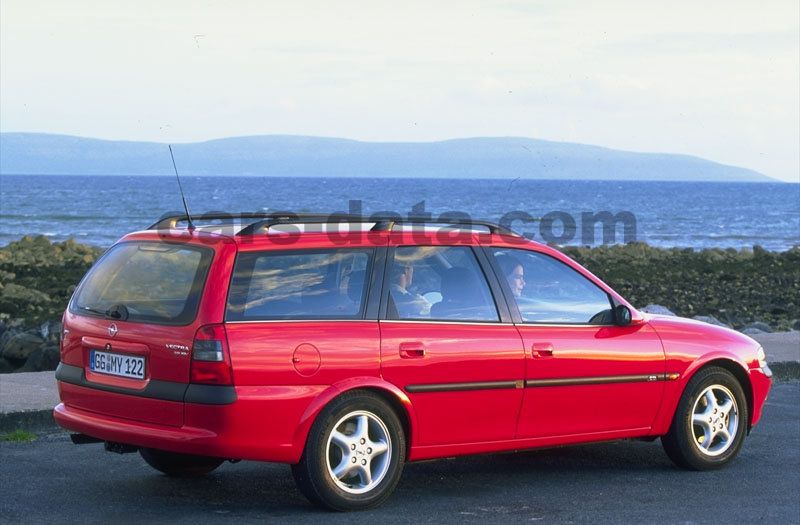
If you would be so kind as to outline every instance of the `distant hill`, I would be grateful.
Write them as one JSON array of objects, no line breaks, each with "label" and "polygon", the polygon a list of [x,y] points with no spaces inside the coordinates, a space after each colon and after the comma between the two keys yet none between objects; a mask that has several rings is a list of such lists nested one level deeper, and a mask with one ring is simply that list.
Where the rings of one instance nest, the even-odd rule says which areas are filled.
[{"label": "distant hill", "polygon": [[[231,138],[173,145],[179,172],[185,176],[209,175],[397,177],[450,178],[484,178],[712,181],[775,181],[753,170],[721,164],[688,155],[625,152],[596,146],[511,137],[455,139],[435,142],[363,142],[345,139],[298,136],[268,135]],[[0,138],[0,174],[100,175],[172,175],[172,168],[166,144],[151,142],[114,141],[39,133],[1,133]]]}]

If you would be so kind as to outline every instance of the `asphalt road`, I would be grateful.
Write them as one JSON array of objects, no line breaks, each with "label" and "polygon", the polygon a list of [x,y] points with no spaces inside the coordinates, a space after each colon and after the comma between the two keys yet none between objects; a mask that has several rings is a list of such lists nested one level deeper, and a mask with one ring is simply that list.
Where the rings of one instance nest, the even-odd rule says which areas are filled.
[{"label": "asphalt road", "polygon": [[382,508],[357,514],[338,514],[315,509],[296,490],[286,465],[251,463],[227,464],[202,480],[178,480],[165,477],[147,467],[137,454],[118,455],[104,452],[101,445],[74,446],[63,433],[45,433],[32,443],[0,443],[0,522],[17,523],[44,522],[70,522],[91,523],[126,522],[215,523],[234,519],[240,523],[273,522],[310,523],[351,523],[355,520],[379,523],[457,523],[578,522],[749,523],[760,521],[800,524],[800,382],[777,384],[768,401],[764,419],[748,439],[740,455],[728,468],[714,472],[686,472],[673,467],[658,443],[622,442],[408,464],[396,494]]}]

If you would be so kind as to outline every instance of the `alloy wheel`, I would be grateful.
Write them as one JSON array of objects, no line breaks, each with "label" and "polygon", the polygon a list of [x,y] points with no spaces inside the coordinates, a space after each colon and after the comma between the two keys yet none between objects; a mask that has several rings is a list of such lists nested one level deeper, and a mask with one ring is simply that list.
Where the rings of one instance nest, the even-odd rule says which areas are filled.
[{"label": "alloy wheel", "polygon": [[739,412],[735,396],[726,386],[714,384],[705,388],[696,399],[692,411],[692,426],[693,442],[701,454],[712,457],[721,455],[731,447],[737,433],[739,422]]},{"label": "alloy wheel", "polygon": [[379,417],[369,411],[354,411],[343,416],[334,426],[327,440],[327,469],[331,478],[340,489],[352,494],[363,494],[375,488],[384,478],[389,469],[392,449],[391,437],[386,425]]}]

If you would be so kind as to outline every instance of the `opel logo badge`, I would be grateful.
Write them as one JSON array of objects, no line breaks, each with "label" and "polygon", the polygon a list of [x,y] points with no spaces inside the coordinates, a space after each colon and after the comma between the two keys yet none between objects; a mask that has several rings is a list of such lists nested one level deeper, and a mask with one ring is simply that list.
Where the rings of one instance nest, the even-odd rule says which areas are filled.
[{"label": "opel logo badge", "polygon": [[108,328],[108,333],[110,337],[114,337],[118,332],[118,329],[115,323],[112,323]]}]

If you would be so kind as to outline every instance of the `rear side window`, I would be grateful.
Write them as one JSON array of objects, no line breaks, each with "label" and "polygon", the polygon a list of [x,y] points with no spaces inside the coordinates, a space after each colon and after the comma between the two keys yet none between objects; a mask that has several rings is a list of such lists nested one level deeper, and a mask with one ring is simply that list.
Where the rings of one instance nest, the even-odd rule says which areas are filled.
[{"label": "rear side window", "polygon": [[372,259],[373,250],[314,250],[293,252],[265,252],[243,253],[238,256],[229,293],[226,321],[236,321],[310,319],[363,319],[368,277]]},{"label": "rear side window", "polygon": [[129,242],[119,244],[111,248],[89,272],[78,288],[70,304],[70,311],[75,314],[156,324],[183,325],[191,323],[195,318],[213,253],[212,249],[182,244],[154,242]]},{"label": "rear side window", "polygon": [[426,246],[409,246],[395,248],[389,268],[390,285],[387,318],[401,320],[449,320],[487,322],[499,322],[498,313],[488,284],[471,248],[467,247]]}]

